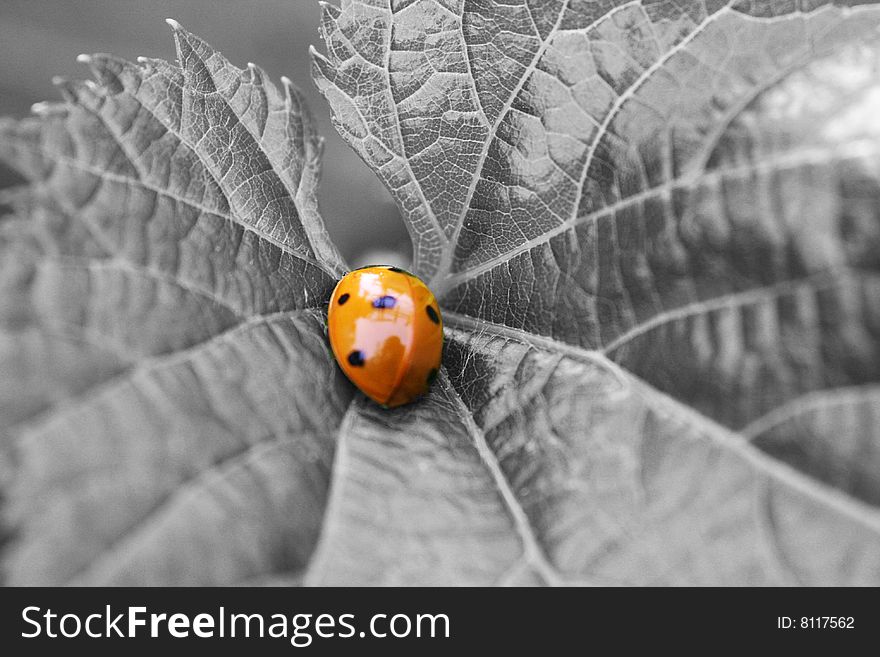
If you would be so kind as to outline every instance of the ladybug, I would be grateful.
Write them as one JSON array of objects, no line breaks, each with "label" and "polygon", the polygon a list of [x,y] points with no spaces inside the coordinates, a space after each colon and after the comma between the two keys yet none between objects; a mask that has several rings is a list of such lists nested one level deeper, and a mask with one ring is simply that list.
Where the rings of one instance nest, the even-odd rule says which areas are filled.
[{"label": "ladybug", "polygon": [[328,325],[329,339],[335,358],[346,375],[363,393],[384,407],[395,407],[411,402],[425,393],[436,378],[440,367],[443,341],[442,320],[436,298],[422,280],[407,271],[391,266],[369,266],[350,272],[341,279],[333,291],[328,308]]}]

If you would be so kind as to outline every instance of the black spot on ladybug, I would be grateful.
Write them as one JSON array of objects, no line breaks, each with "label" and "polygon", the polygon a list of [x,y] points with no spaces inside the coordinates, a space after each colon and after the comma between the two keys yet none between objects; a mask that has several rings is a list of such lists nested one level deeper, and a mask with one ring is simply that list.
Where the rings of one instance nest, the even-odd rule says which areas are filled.
[{"label": "black spot on ladybug", "polygon": [[398,273],[408,274],[409,273],[400,268],[392,266],[393,267],[388,267],[388,271]]},{"label": "black spot on ladybug", "polygon": [[347,302],[350,297],[350,293],[343,293],[338,299],[338,303],[339,305],[343,305]]},{"label": "black spot on ladybug", "polygon": [[396,304],[396,298],[390,295],[386,295],[377,298],[373,300],[372,304],[374,308],[381,309],[393,308]]},{"label": "black spot on ladybug", "polygon": [[358,350],[353,350],[355,351],[350,352],[347,358],[347,360],[350,365],[359,367],[364,365],[365,361],[364,355],[362,351]]},{"label": "black spot on ladybug", "polygon": [[427,382],[429,385],[433,384],[436,379],[438,374],[438,370],[436,368],[432,368],[429,373],[427,378]]},{"label": "black spot on ladybug", "polygon": [[427,314],[430,320],[436,324],[440,323],[439,317],[437,313],[432,306],[428,305],[426,309]]}]

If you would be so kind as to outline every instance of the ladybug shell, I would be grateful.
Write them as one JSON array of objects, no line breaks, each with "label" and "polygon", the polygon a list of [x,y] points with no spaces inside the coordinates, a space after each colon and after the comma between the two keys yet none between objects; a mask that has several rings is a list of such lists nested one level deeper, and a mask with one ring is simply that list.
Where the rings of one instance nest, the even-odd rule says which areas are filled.
[{"label": "ladybug shell", "polygon": [[443,337],[440,310],[434,295],[418,277],[395,267],[373,266],[352,271],[342,278],[333,291],[328,310],[328,330],[331,347],[338,363],[350,380],[371,399],[386,407],[394,407],[411,402],[425,393],[437,375],[441,361]]}]

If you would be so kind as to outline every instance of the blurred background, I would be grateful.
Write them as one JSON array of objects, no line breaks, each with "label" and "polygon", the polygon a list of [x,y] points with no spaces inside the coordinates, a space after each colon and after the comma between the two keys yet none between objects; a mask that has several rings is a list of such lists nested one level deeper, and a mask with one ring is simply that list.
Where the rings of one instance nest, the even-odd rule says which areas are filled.
[{"label": "blurred background", "polygon": [[264,68],[276,83],[285,74],[305,92],[321,133],[326,139],[319,199],[324,220],[339,249],[353,267],[377,262],[407,266],[410,256],[409,239],[395,204],[379,180],[339,136],[331,124],[328,107],[310,79],[308,48],[310,44],[323,51],[319,30],[320,11],[317,0],[263,0],[245,3],[229,0],[0,0],[0,115],[26,116],[34,102],[60,99],[50,80],[56,75],[79,78],[90,77],[87,67],[75,61],[79,53],[108,52],[132,60],[140,55],[175,60],[173,37],[164,19],[170,17],[210,43],[241,69],[250,61]]}]

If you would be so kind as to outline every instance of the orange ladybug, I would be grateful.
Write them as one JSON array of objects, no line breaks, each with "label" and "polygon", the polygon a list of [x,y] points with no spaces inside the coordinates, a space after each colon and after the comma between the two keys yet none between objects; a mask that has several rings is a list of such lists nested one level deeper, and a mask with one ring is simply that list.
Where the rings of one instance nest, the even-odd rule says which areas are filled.
[{"label": "orange ladybug", "polygon": [[328,310],[328,327],[330,343],[336,359],[343,371],[358,388],[377,403],[390,408],[411,402],[425,393],[438,374],[441,361],[443,339],[442,322],[438,303],[429,288],[416,276],[397,267],[385,266],[371,266],[352,271],[342,278],[333,291]]}]

